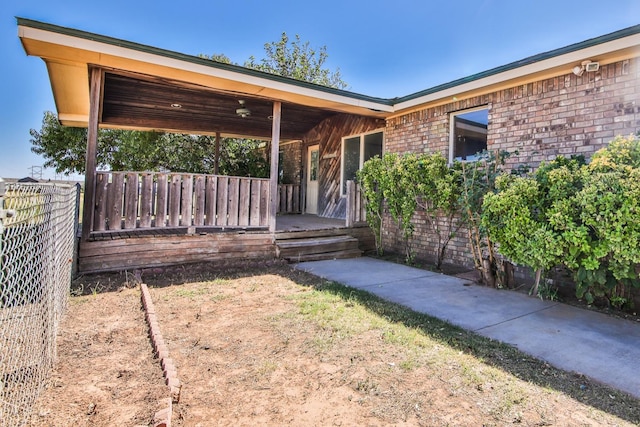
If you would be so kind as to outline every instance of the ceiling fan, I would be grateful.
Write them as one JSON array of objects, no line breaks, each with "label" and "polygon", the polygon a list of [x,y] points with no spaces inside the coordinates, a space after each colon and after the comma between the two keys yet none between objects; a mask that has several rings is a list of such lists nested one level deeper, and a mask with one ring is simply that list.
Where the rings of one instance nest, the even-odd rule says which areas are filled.
[{"label": "ceiling fan", "polygon": [[240,108],[236,108],[236,114],[241,117],[243,118],[247,117],[251,115],[251,111],[245,106],[245,101],[243,100],[239,100]]}]

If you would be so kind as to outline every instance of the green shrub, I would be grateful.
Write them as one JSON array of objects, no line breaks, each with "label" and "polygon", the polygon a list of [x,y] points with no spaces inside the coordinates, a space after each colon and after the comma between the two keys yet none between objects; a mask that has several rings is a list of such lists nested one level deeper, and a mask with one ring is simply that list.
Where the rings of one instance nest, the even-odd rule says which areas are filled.
[{"label": "green shrub", "polygon": [[633,136],[625,138],[618,137],[607,147],[595,153],[590,164],[586,164],[583,157],[558,158],[541,166],[532,176],[517,178],[503,176],[498,179],[498,193],[485,196],[482,223],[487,229],[491,238],[499,242],[501,253],[517,263],[533,268],[539,272],[561,263],[573,272],[577,296],[592,304],[596,297],[605,297],[610,304],[618,307],[631,303],[630,290],[640,286],[637,271],[640,260],[640,158],[640,141]]},{"label": "green shrub", "polygon": [[405,245],[405,259],[407,263],[412,263],[414,255],[411,249],[411,240],[413,236],[414,226],[411,220],[416,210],[415,186],[413,184],[412,169],[407,166],[413,161],[414,155],[408,154],[403,156],[393,153],[385,153],[382,158],[377,157],[367,160],[357,174],[358,182],[362,187],[367,206],[367,221],[376,235],[377,250],[380,255],[383,251],[381,237],[382,216],[385,203],[390,215],[396,222],[401,231]]},{"label": "green shrub", "polygon": [[488,231],[492,239],[500,243],[499,252],[517,264],[526,265],[536,270],[546,270],[556,265],[562,257],[562,247],[559,241],[560,237],[555,232],[545,218],[544,198],[541,191],[539,183],[533,178],[503,175],[498,178],[496,183],[498,190],[497,194],[490,193],[486,195],[483,205],[482,224]]}]

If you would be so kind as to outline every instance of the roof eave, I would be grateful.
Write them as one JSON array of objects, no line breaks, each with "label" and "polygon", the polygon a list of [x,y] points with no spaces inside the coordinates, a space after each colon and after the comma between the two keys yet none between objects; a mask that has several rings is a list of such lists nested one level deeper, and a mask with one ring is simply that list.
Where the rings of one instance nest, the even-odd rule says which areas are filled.
[{"label": "roof eave", "polygon": [[[123,64],[133,69],[127,71],[142,72],[146,69],[157,73],[159,77],[176,78],[210,87],[218,85],[220,89],[242,92],[250,95],[353,114],[389,118],[457,99],[484,94],[503,88],[570,73],[572,68],[584,60],[589,59],[605,64],[640,55],[640,25],[635,26],[528,58],[399,98],[390,99],[378,98],[296,80],[245,68],[95,34],[21,18],[17,18],[20,38],[27,54],[39,56],[47,62],[57,105],[59,93],[64,93],[62,84],[73,84],[61,78],[53,78],[57,67],[68,67],[70,63],[84,67],[91,65],[117,68]],[[80,97],[88,96],[88,90],[77,85],[73,93]],[[78,111],[59,111],[61,115],[70,114],[77,118],[83,116],[86,112]],[[77,99],[75,105],[88,104],[88,99]],[[87,84],[85,80],[75,85]]]},{"label": "roof eave", "polygon": [[640,24],[609,34],[531,57],[431,88],[403,97],[394,99],[394,112],[390,117],[404,114],[408,111],[422,108],[427,105],[440,102],[449,102],[455,97],[461,99],[463,94],[479,95],[495,91],[498,86],[510,87],[516,84],[522,84],[542,79],[571,73],[572,68],[587,59],[600,62],[601,65],[639,56],[640,52]]},{"label": "roof eave", "polygon": [[[232,86],[236,85],[254,95],[318,107],[324,107],[347,113],[355,113],[374,116],[381,116],[394,110],[390,100],[363,95],[249,69],[244,67],[216,62],[206,59],[103,36],[21,18],[17,18],[19,35],[27,55],[39,56],[46,62],[73,62],[117,68],[118,64],[124,61],[132,65],[136,63],[138,67],[137,72],[146,67],[163,68],[168,75],[178,73],[183,78],[200,76],[200,82],[209,78]],[[44,49],[44,45],[66,48],[65,54],[57,57]]]}]

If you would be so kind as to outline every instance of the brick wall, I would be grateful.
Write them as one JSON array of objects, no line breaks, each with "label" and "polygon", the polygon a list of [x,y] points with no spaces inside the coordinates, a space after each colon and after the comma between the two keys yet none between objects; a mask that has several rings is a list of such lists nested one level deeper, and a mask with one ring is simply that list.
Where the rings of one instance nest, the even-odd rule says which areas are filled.
[{"label": "brick wall", "polygon": [[[416,255],[415,261],[421,264],[426,263],[433,264],[436,260],[437,237],[428,225],[422,212],[417,212],[413,219],[414,229],[414,238],[411,242],[411,249]],[[455,237],[451,239],[448,244],[444,262],[445,264],[461,266],[472,268],[473,264],[467,237],[467,229],[461,226],[457,231]],[[385,251],[405,255],[405,245],[402,237],[402,233],[396,223],[388,214],[384,216],[383,225],[383,239]],[[440,226],[444,229],[447,225],[442,221]]]},{"label": "brick wall", "polygon": [[[588,157],[606,144],[617,135],[627,135],[640,131],[640,57],[602,66],[598,72],[576,76],[572,73],[471,98],[457,101],[387,120],[385,132],[385,152],[441,152],[449,158],[449,113],[480,106],[487,106],[489,112],[488,135],[488,148],[520,152],[508,160],[507,168],[523,163],[536,167],[540,161],[553,159],[558,155],[584,154]],[[433,251],[433,235],[425,227],[421,218],[417,214],[414,247],[420,260],[428,257]],[[452,243],[448,261],[455,264],[463,263],[471,267],[473,263],[466,239],[466,231],[462,230]],[[388,218],[384,223],[383,241],[387,250],[402,253],[404,249],[397,229]]]}]

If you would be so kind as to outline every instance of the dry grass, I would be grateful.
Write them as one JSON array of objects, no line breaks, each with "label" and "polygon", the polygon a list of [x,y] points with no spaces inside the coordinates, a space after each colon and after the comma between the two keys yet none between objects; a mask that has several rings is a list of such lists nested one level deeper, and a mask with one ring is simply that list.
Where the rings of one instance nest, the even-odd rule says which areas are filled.
[{"label": "dry grass", "polygon": [[[150,285],[160,324],[183,385],[182,401],[176,407],[175,425],[193,426],[216,425],[488,425],[592,425],[627,426],[640,424],[640,401],[576,374],[561,371],[507,346],[383,300],[368,293],[323,280],[281,264],[244,266],[240,269],[220,269],[204,264],[142,273],[142,280]],[[133,285],[137,278],[128,273],[84,277],[73,285],[92,298],[112,298],[116,308],[118,293],[109,291]],[[90,304],[72,304],[72,309],[80,310]]]}]

